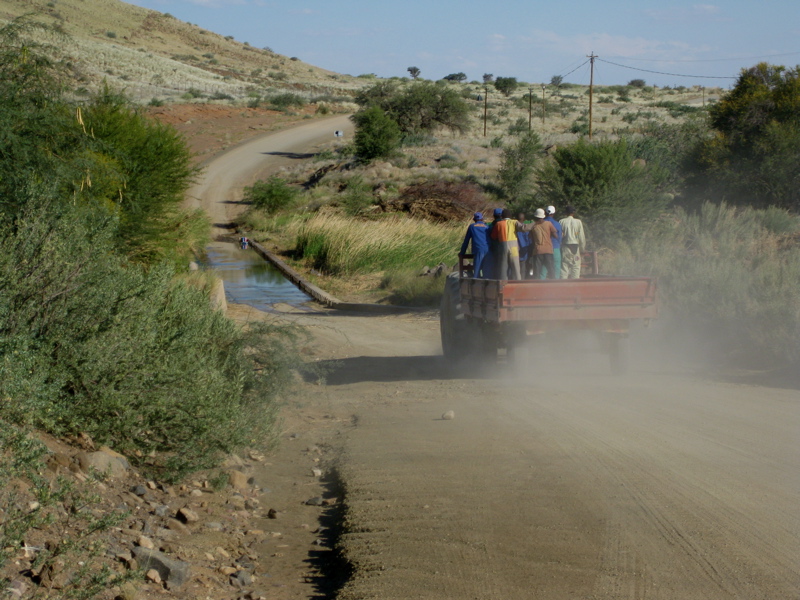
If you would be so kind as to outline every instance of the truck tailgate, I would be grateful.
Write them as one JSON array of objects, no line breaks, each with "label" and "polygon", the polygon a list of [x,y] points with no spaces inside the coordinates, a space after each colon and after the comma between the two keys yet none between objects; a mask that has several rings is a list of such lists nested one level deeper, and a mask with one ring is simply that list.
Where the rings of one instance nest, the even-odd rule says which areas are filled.
[{"label": "truck tailgate", "polygon": [[491,322],[526,321],[555,321],[613,319],[648,319],[657,317],[658,309],[655,279],[643,277],[600,277],[560,280],[539,280],[503,281],[466,278],[461,280],[461,301],[464,314]]}]

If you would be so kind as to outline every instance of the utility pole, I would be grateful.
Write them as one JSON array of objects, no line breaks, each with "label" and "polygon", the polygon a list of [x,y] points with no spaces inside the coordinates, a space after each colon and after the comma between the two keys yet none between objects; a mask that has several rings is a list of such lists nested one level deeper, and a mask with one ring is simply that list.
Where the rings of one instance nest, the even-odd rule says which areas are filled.
[{"label": "utility pole", "polygon": [[532,124],[532,87],[529,87],[529,131],[531,130]]},{"label": "utility pole", "polygon": [[544,130],[545,123],[546,107],[545,96],[546,84],[542,83],[541,85],[542,89],[542,120],[543,132]]},{"label": "utility pole", "polygon": [[593,82],[594,62],[598,55],[593,55],[593,50],[589,56],[590,60],[590,77],[589,100],[589,140],[592,140],[593,112]]},{"label": "utility pole", "polygon": [[485,94],[484,95],[484,127],[483,136],[486,137],[487,133],[487,123],[488,101],[488,86],[485,86],[484,89]]},{"label": "utility pole", "polygon": [[703,86],[701,86],[702,94],[702,105],[704,108],[705,104],[705,87]]}]

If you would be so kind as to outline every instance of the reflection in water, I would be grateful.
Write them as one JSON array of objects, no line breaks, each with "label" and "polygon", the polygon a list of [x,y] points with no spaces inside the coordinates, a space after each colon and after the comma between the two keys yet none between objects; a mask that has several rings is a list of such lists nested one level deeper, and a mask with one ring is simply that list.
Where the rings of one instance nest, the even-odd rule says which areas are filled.
[{"label": "reflection in water", "polygon": [[273,304],[280,303],[298,305],[309,301],[310,297],[284,278],[282,274],[252,249],[242,250],[238,244],[226,242],[214,242],[207,247],[207,266],[215,271],[224,282],[226,297],[229,302],[249,305],[262,310],[269,310]]}]

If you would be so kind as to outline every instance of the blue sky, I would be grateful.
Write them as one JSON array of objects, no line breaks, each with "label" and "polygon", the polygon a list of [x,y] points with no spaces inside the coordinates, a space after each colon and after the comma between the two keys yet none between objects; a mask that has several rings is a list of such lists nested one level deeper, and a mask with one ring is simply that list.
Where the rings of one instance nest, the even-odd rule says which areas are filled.
[{"label": "blue sky", "polygon": [[[623,84],[634,78],[644,79],[648,84],[730,86],[733,79],[715,79],[710,76],[735,77],[741,68],[763,61],[791,66],[800,64],[800,0],[719,0],[715,3],[613,0],[507,0],[503,1],[407,0],[388,2],[374,0],[135,0],[129,3],[157,10],[223,35],[233,35],[236,40],[284,54],[333,71],[353,75],[374,73],[381,77],[408,76],[407,67],[418,66],[423,78],[438,79],[450,73],[464,72],[470,80],[482,80],[483,73],[515,77],[526,82],[548,82],[554,74],[566,75],[565,82],[589,84],[588,53],[596,53],[595,82],[601,85]],[[698,76],[688,78],[651,72]]]}]

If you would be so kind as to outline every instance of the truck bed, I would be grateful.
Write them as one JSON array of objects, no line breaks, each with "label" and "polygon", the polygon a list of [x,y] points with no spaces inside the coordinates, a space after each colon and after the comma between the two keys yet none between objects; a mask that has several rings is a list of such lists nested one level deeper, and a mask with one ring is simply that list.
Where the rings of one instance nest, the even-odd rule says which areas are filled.
[{"label": "truck bed", "polygon": [[617,277],[593,276],[579,279],[559,280],[492,280],[465,278],[460,279],[461,308],[464,314],[470,317],[492,323],[523,321],[572,321],[654,319],[658,313],[656,279],[644,277]]}]

